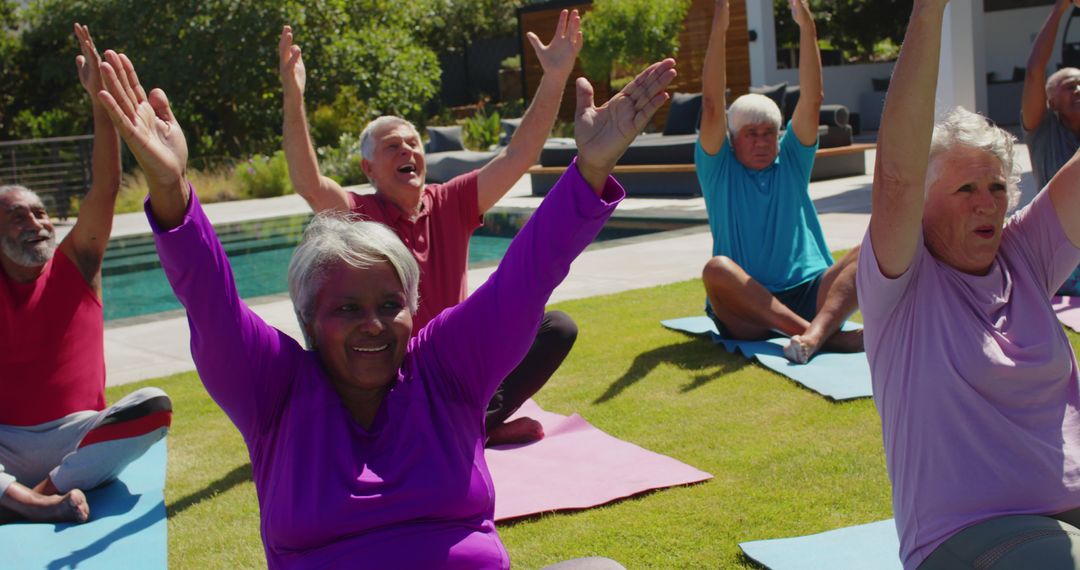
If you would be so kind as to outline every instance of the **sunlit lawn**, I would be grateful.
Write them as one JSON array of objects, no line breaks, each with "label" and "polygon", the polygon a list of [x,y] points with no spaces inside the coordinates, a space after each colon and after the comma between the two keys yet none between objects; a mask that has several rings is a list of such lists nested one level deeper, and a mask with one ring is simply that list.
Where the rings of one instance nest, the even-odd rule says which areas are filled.
[{"label": "sunlit lawn", "polygon": [[[835,404],[776,374],[707,342],[661,328],[660,319],[700,314],[703,293],[697,280],[556,305],[574,317],[581,330],[577,344],[563,367],[536,399],[547,409],[564,414],[577,412],[606,432],[712,473],[715,478],[700,485],[664,490],[582,512],[546,515],[499,526],[516,568],[535,568],[566,558],[598,554],[617,559],[629,568],[704,568],[753,566],[738,551],[739,541],[806,534],[890,517],[889,486],[884,464],[878,415],[870,399]],[[174,428],[169,438],[167,497],[170,565],[174,568],[264,567],[256,500],[246,453],[240,436],[204,391],[193,373],[147,382],[169,391],[175,402]],[[110,389],[110,401],[140,385]]]}]

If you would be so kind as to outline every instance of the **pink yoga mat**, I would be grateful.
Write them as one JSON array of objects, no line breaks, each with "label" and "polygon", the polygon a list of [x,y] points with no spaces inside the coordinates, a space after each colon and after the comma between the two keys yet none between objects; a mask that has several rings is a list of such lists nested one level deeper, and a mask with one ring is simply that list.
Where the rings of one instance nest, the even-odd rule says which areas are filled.
[{"label": "pink yoga mat", "polygon": [[1052,298],[1052,306],[1056,313],[1058,318],[1064,325],[1077,332],[1080,332],[1080,297],[1066,297],[1056,296]]},{"label": "pink yoga mat", "polygon": [[672,458],[658,454],[613,437],[592,426],[577,414],[568,417],[545,411],[529,399],[513,417],[526,416],[539,420],[544,427],[545,439],[522,446],[502,446],[486,450],[485,456],[493,478],[496,494],[495,519],[502,520],[556,510],[589,508],[654,489],[699,482],[712,478],[711,474],[701,471]]}]

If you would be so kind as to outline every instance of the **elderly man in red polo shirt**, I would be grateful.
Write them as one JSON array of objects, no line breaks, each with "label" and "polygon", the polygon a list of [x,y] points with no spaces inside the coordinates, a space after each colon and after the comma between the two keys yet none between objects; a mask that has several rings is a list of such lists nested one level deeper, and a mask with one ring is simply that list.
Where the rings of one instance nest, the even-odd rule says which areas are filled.
[{"label": "elderly man in red polo shirt", "polygon": [[[466,279],[469,237],[482,223],[482,217],[536,161],[555,120],[566,83],[582,44],[579,13],[563,10],[551,42],[546,45],[532,32],[527,35],[545,72],[531,104],[507,147],[480,169],[459,176],[444,184],[425,184],[425,157],[420,135],[411,123],[396,116],[382,116],[370,122],[361,135],[362,169],[377,193],[363,196],[348,192],[333,180],[320,174],[304,111],[305,70],[299,46],[294,44],[291,28],[284,27],[279,45],[280,70],[284,93],[283,144],[293,185],[316,212],[328,211],[352,212],[390,226],[416,257],[421,269],[419,310],[414,320],[416,332],[443,310],[462,301],[467,294]],[[542,387],[566,357],[576,338],[577,326],[565,313],[554,311],[546,313],[531,350],[515,370],[503,381],[489,406],[486,421],[489,445],[532,441],[544,437],[540,423],[530,418],[505,421],[523,402]]]},{"label": "elderly man in red polo shirt", "polygon": [[106,408],[101,266],[112,227],[114,205],[120,182],[119,138],[106,111],[96,97],[101,88],[98,55],[86,26],[74,25],[82,52],[76,61],[81,82],[92,100],[95,134],[92,161],[92,185],[81,202],[78,220],[63,241],[56,245],[54,227],[39,196],[23,186],[0,186],[0,403],[0,523],[16,520],[84,522],[91,514],[83,491],[113,480],[124,467],[165,436],[171,421],[171,401],[158,388],[142,388]]}]

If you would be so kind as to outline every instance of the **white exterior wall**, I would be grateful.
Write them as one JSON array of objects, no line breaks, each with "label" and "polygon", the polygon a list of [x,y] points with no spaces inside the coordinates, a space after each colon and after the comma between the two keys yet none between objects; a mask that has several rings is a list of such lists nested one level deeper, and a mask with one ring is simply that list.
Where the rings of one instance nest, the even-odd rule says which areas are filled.
[{"label": "white exterior wall", "polygon": [[[1024,68],[1035,38],[1051,10],[1053,6],[1038,7],[989,12],[984,15],[985,31],[985,43],[987,72],[995,72],[998,78],[1004,80],[1012,77],[1014,67]],[[1056,70],[1061,62],[1060,48],[1068,18],[1067,13],[1059,28],[1048,70]],[[1080,21],[1071,26],[1070,35],[1075,39],[1080,39]]]},{"label": "white exterior wall", "polygon": [[[961,10],[971,21],[951,23],[952,33],[969,34],[970,42],[981,49],[967,50],[956,44],[949,48],[951,37],[943,41],[943,55],[951,58],[941,66],[943,75],[947,68],[957,75],[955,81],[942,79],[953,90],[946,94],[938,93],[941,103],[959,102],[991,115],[1002,124],[1015,124],[1019,109],[1012,100],[1019,96],[1011,86],[999,86],[988,91],[985,82],[986,73],[995,72],[1000,80],[1010,78],[1014,67],[1024,67],[1034,39],[1052,7],[1046,6],[989,12],[983,12],[983,0],[952,1],[951,11]],[[757,31],[759,40],[750,43],[751,85],[775,84],[786,80],[790,84],[798,84],[798,69],[777,69],[772,4],[771,0],[746,0],[749,29]],[[872,92],[871,79],[890,76],[894,63],[888,63],[829,66],[824,68],[826,103],[844,105],[854,112],[860,112],[860,99]],[[1056,41],[1050,69],[1056,69],[1060,61],[1060,47],[1068,15],[1065,16]],[[1080,20],[1069,34],[1080,42]],[[962,87],[961,82],[977,86],[974,90]],[[1011,111],[1012,106],[1017,107],[1016,114]],[[991,100],[995,95],[1003,99]]]},{"label": "white exterior wall", "polygon": [[[823,78],[825,97],[825,103],[846,105],[853,112],[859,110],[859,98],[863,92],[872,92],[872,78],[890,78],[895,63],[884,63],[861,64],[837,66],[828,66],[823,68]],[[766,81],[759,82],[756,78],[751,82],[755,85],[768,84],[774,84],[785,81],[792,85],[799,84],[798,69],[774,69]]]}]

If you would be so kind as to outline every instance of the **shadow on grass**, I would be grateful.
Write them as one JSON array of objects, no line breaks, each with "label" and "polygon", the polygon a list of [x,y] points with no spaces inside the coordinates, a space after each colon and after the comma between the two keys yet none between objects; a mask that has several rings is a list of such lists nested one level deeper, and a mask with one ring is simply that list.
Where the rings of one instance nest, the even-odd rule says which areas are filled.
[{"label": "shadow on grass", "polygon": [[683,393],[688,393],[726,374],[735,372],[749,364],[749,360],[716,349],[713,343],[696,339],[685,342],[664,346],[639,354],[626,372],[609,386],[605,393],[595,400],[592,404],[600,404],[613,399],[646,376],[662,363],[671,363],[693,374],[691,382],[679,390]]},{"label": "shadow on grass", "polygon": [[750,568],[768,570],[768,567],[761,564],[755,560],[751,558],[744,552],[740,550],[738,557],[740,562]]},{"label": "shadow on grass", "polygon": [[172,503],[167,506],[167,517],[170,518],[203,501],[239,485],[252,480],[252,468],[249,462],[235,468],[227,474],[212,483],[200,491],[190,494]]}]

